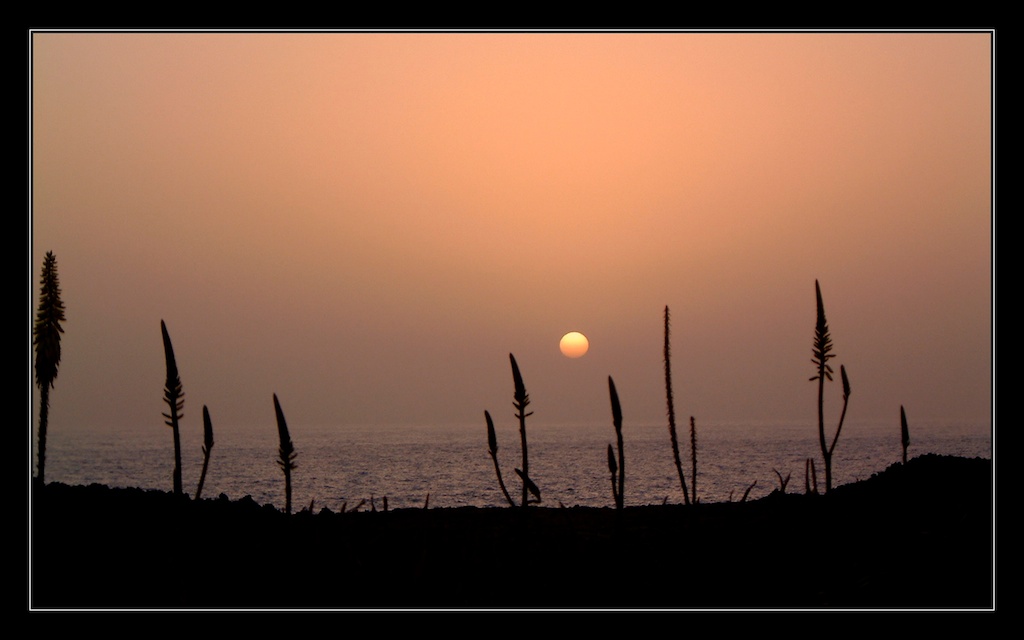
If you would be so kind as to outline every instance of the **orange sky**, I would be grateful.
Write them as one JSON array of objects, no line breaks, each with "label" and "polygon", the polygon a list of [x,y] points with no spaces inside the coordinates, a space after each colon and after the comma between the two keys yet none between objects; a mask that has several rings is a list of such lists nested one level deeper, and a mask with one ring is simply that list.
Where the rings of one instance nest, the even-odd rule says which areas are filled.
[{"label": "orange sky", "polygon": [[[159,424],[165,372],[159,321],[168,322],[186,395],[185,416],[199,430],[202,404],[221,423],[273,428],[272,392],[278,394],[292,424],[483,423],[483,409],[511,423],[512,384],[507,353],[516,353],[538,421],[610,423],[606,377],[614,376],[627,422],[663,423],[662,308],[672,307],[676,412],[704,421],[815,420],[817,396],[810,359],[815,317],[814,280],[820,280],[838,364],[846,365],[853,389],[848,421],[897,424],[900,404],[915,418],[991,428],[991,54],[992,33],[519,33],[102,33],[35,33],[32,37],[32,300],[45,250],[56,253],[67,312],[61,368],[51,400],[50,429]],[[591,352],[573,361],[559,354],[558,339],[572,329],[589,336]],[[826,394],[826,414],[838,414],[841,392],[837,382]]]}]

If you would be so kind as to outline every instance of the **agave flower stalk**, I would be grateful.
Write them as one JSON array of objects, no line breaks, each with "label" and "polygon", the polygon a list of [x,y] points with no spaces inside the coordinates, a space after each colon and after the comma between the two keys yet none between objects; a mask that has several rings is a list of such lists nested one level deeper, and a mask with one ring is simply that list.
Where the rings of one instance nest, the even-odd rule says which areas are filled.
[{"label": "agave flower stalk", "polygon": [[278,465],[282,468],[285,478],[285,492],[286,498],[285,513],[290,515],[292,494],[291,477],[291,471],[297,467],[295,461],[296,453],[290,438],[285,418],[276,394],[273,397],[280,441]]},{"label": "agave flower stalk", "polygon": [[[617,490],[614,494],[617,509],[622,509],[624,505],[624,461],[622,427],[622,413],[620,404],[615,385],[611,376],[609,376],[608,380],[612,414],[613,418],[613,426],[616,433],[618,452],[617,477]],[[609,455],[611,455],[611,446],[609,443]]]},{"label": "agave flower stalk", "polygon": [[[514,406],[519,424],[522,454],[522,469],[513,469],[522,480],[523,484],[521,505],[524,509],[532,502],[540,502],[540,492],[536,485],[529,477],[529,470],[528,453],[525,420],[533,412],[527,412],[526,408],[529,404],[529,397],[526,391],[521,374],[513,354],[509,353],[514,382]],[[511,507],[515,505],[504,484],[497,459],[497,441],[492,420],[488,411],[484,411],[487,424],[489,449],[502,491]],[[530,500],[530,495],[535,496],[535,500]]]},{"label": "agave flower stalk", "polygon": [[610,475],[613,499],[618,509],[619,501],[620,503],[617,482],[617,465],[613,448],[611,444],[608,444],[607,451],[607,459]]},{"label": "agave flower stalk", "polygon": [[494,465],[499,484],[503,494],[510,506],[516,506],[505,486],[500,469],[497,456],[498,448],[496,435],[492,419],[488,411],[485,410],[485,417],[487,426],[489,449]]},{"label": "agave flower stalk", "polygon": [[901,433],[902,455],[902,460],[903,464],[907,464],[907,452],[910,441],[908,425],[904,408],[901,404],[900,412],[901,416]]},{"label": "agave flower stalk", "polygon": [[843,389],[843,407],[837,429],[829,449],[829,459],[830,461],[845,419],[850,393],[850,383],[844,365],[841,365],[840,370]]},{"label": "agave flower stalk", "polygon": [[674,460],[684,497],[684,504],[690,504],[689,496],[681,463],[676,429],[671,370],[670,345],[670,327],[669,308],[666,304],[664,312],[664,367],[669,431]]},{"label": "agave flower stalk", "polygon": [[812,356],[812,362],[817,368],[817,373],[809,379],[819,381],[818,390],[818,427],[820,448],[822,452],[825,470],[825,489],[826,493],[832,490],[832,455],[840,433],[846,413],[850,391],[849,381],[844,367],[841,367],[844,403],[839,423],[831,445],[827,446],[825,437],[823,408],[824,386],[825,380],[832,380],[833,369],[827,362],[835,356],[831,351],[832,345],[825,313],[819,283],[815,280],[817,312]]},{"label": "agave flower stalk", "polygon": [[204,434],[204,444],[202,448],[204,459],[202,470],[195,497],[196,502],[200,499],[206,476],[212,448],[214,444],[212,424],[206,404],[203,408]]},{"label": "agave flower stalk", "polygon": [[694,504],[698,503],[696,487],[697,467],[697,453],[696,434],[695,419],[692,415],[690,418],[690,433],[691,455],[691,492]]},{"label": "agave flower stalk", "polygon": [[61,323],[65,321],[65,308],[60,296],[60,288],[55,255],[48,251],[45,256],[42,268],[39,304],[33,330],[33,345],[35,352],[35,381],[40,390],[40,406],[37,455],[37,478],[40,485],[45,484],[45,454],[48,419],[49,391],[54,385],[61,357],[61,335],[64,331]]},{"label": "agave flower stalk", "polygon": [[162,414],[165,418],[165,424],[171,427],[173,433],[174,453],[173,490],[175,495],[182,496],[181,457],[179,422],[183,417],[183,391],[170,338],[164,321],[160,320],[164,346],[167,374],[164,393],[164,400],[169,408],[169,413]]},{"label": "agave flower stalk", "polygon": [[[523,480],[522,499],[522,507],[526,507],[529,502],[530,489],[529,485],[536,487],[530,479],[529,472],[526,426],[526,418],[534,413],[524,411],[529,404],[529,396],[526,391],[524,383],[514,355],[509,353],[514,382],[514,406],[519,424],[521,438],[522,460],[522,470],[516,470]],[[535,493],[539,497],[539,490]]]}]

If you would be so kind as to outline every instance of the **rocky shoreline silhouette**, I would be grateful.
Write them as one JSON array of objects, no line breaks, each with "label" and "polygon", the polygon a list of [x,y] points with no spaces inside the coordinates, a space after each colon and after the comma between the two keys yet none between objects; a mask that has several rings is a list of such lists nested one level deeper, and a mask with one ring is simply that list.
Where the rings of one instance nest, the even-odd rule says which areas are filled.
[{"label": "rocky shoreline silhouette", "polygon": [[993,467],[990,459],[924,455],[855,483],[838,486],[827,496],[803,495],[803,487],[745,502],[614,507],[428,508],[345,512],[303,510],[288,517],[275,506],[224,496],[193,501],[166,492],[51,483],[32,492],[30,506],[29,608],[33,609],[746,609],[988,609],[994,607]]}]

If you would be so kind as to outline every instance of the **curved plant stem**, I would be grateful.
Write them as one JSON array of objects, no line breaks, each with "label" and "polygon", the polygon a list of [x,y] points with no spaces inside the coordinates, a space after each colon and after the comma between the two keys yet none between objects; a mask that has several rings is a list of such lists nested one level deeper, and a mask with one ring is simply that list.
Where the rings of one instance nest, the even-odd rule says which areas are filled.
[{"label": "curved plant stem", "polygon": [[526,417],[530,416],[533,412],[525,412],[526,408],[529,404],[529,397],[526,391],[521,374],[513,354],[509,353],[514,382],[514,405],[519,425],[521,438],[522,460],[522,469],[516,472],[523,478],[522,501],[522,508],[528,507],[530,493],[529,486],[532,482],[529,476],[529,470],[526,428]]},{"label": "curved plant stem", "polygon": [[510,495],[503,480],[497,457],[498,446],[492,419],[488,411],[485,410],[485,417],[487,425],[489,447],[489,451],[492,458],[499,483],[502,492],[510,506],[514,507],[515,504]]},{"label": "curved plant stem", "polygon": [[[624,505],[624,461],[622,427],[622,414],[621,407],[615,386],[612,378],[610,375],[608,379],[610,397],[613,420],[613,425],[616,433],[618,452],[617,478],[618,482],[617,490],[614,495],[616,502],[616,507],[621,510]],[[609,445],[609,455],[611,455],[611,445]]]},{"label": "curved plant stem", "polygon": [[670,358],[670,331],[669,308],[666,304],[664,312],[664,367],[670,440],[672,446],[674,462],[677,470],[684,497],[684,504],[690,505],[689,496],[681,463],[676,429]]},{"label": "curved plant stem", "polygon": [[198,501],[200,498],[208,468],[211,453],[214,442],[212,424],[206,404],[203,407],[204,433],[204,444],[202,448],[204,456],[204,460],[200,478],[194,500]]},{"label": "curved plant stem", "polygon": [[165,353],[167,376],[165,385],[164,400],[169,408],[169,413],[162,414],[166,419],[166,424],[172,428],[174,448],[173,493],[178,496],[183,495],[181,471],[181,454],[179,422],[183,417],[182,410],[184,396],[171,341],[164,321],[160,320]]},{"label": "curved plant stem", "polygon": [[692,415],[690,418],[690,433],[691,455],[691,462],[692,466],[691,471],[691,492],[694,504],[698,503],[696,487],[697,467],[697,456],[696,433],[695,420]]}]

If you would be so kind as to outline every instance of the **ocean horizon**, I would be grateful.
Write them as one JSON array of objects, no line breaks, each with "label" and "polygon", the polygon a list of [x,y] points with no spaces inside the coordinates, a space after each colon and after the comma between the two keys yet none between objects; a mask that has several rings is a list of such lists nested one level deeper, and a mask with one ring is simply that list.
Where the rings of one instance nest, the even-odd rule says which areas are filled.
[{"label": "ocean horizon", "polygon": [[[385,496],[388,508],[506,507],[488,449],[484,420],[478,425],[289,425],[298,467],[292,472],[292,509],[383,509]],[[703,502],[740,501],[749,487],[748,501],[762,498],[780,487],[780,473],[789,493],[805,492],[805,459],[813,458],[819,491],[825,482],[816,422],[697,423],[697,497]],[[174,457],[171,429],[158,423],[134,428],[51,430],[47,442],[47,481],[75,485],[100,484],[171,492]],[[616,442],[612,425],[527,425],[527,433],[530,475],[541,491],[540,507],[613,507],[606,447]],[[249,496],[256,502],[284,509],[284,478],[279,466],[277,428],[272,422],[260,427],[215,426],[215,441],[201,497],[239,499]],[[627,425],[623,427],[625,463],[625,506],[684,502],[674,461],[667,425]],[[852,422],[844,425],[833,455],[833,486],[864,480],[902,459],[899,426]],[[908,458],[929,454],[992,458],[993,434],[989,428],[955,423],[911,424]],[[518,503],[522,485],[513,468],[522,467],[518,426],[511,419],[496,425],[501,473],[511,496]],[[202,429],[195,424],[181,425],[183,490],[194,497],[202,467]],[[692,484],[689,422],[676,426],[688,491]],[[826,438],[830,443],[835,428],[826,424]]]}]

